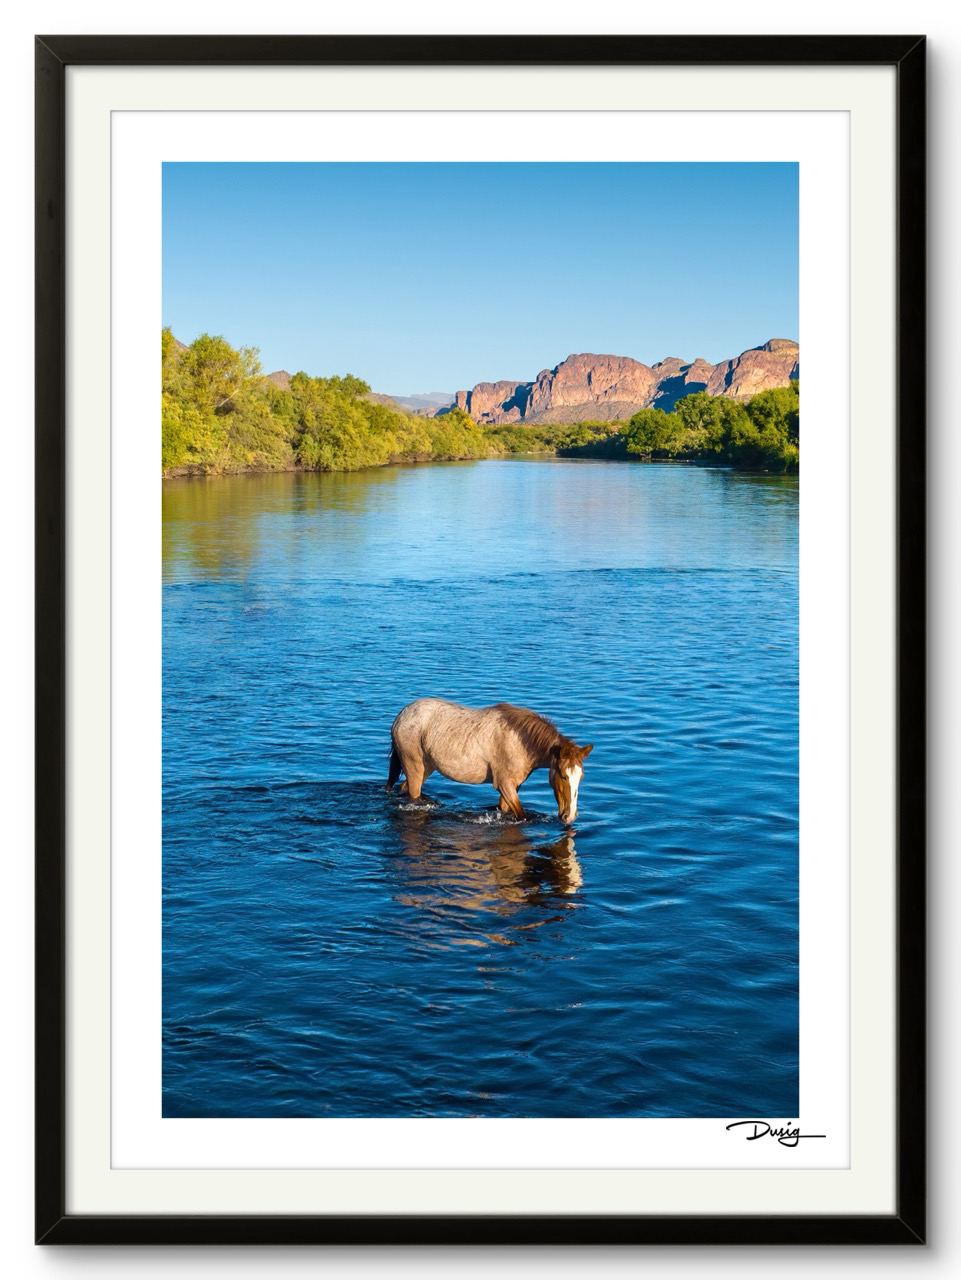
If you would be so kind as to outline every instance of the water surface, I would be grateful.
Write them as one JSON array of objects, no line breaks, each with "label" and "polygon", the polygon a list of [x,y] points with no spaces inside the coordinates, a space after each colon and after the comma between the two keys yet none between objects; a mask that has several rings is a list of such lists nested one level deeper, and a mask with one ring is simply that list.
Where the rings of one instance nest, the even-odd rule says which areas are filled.
[{"label": "water surface", "polygon": [[[798,739],[797,480],[683,466],[521,459],[384,469],[346,475],[289,475],[166,482],[164,489],[164,1114],[168,1116],[796,1116],[798,1103],[797,970]],[[425,806],[384,791],[391,719],[404,704],[428,694],[481,706],[506,699],[545,712],[580,743],[593,741],[573,830],[560,824],[545,773],[536,773],[520,792],[531,821],[519,824],[495,811],[496,792],[430,777]]]}]

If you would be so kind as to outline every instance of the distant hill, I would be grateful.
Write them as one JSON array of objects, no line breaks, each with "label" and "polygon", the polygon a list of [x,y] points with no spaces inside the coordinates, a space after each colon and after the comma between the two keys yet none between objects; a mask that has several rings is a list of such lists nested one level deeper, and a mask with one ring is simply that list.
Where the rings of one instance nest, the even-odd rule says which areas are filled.
[{"label": "distant hill", "polygon": [[371,402],[380,404],[392,409],[403,412],[410,413],[409,409],[395,398],[381,393],[369,392],[363,398]]},{"label": "distant hill", "polygon": [[426,412],[450,406],[454,399],[454,394],[449,392],[438,392],[434,391],[403,396],[394,395],[389,398],[396,404],[415,411]]},{"label": "distant hill", "polygon": [[451,406],[465,410],[477,423],[492,424],[628,419],[641,408],[653,407],[671,411],[678,400],[699,390],[745,402],[760,391],[782,386],[799,377],[799,343],[788,339],[772,339],[762,345],[714,365],[700,358],[690,362],[671,356],[650,367],[630,357],[592,354],[573,354],[553,369],[541,371],[532,382],[501,381],[477,383],[472,389],[457,391]]}]

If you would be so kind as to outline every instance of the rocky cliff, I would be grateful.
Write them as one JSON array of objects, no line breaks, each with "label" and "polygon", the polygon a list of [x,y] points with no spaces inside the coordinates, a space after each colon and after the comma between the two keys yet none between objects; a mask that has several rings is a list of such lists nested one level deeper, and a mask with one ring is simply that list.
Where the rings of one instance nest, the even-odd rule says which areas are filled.
[{"label": "rocky cliff", "polygon": [[788,339],[772,339],[761,346],[714,365],[700,358],[690,362],[671,356],[650,367],[629,357],[589,354],[572,355],[553,369],[541,371],[532,382],[485,382],[455,394],[454,405],[467,411],[476,422],[493,424],[628,418],[640,408],[655,407],[670,410],[679,399],[698,390],[744,401],[761,390],[782,386],[799,376],[799,344]]}]

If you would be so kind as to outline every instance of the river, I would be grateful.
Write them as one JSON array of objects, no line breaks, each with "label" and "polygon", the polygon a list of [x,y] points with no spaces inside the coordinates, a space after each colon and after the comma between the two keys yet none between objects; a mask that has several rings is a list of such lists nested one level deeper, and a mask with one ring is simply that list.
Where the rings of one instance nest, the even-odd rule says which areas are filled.
[{"label": "river", "polygon": [[[163,498],[163,1115],[174,1117],[388,1116],[515,1117],[797,1116],[798,1096],[798,480],[691,466],[521,458],[399,467],[348,474],[289,474],[165,482]],[[545,713],[580,743],[592,742],[574,828],[561,825],[544,771],[521,789],[527,823],[498,814],[494,790],[429,778],[421,805],[385,790],[391,720],[408,701],[429,694],[479,706],[507,700]]]}]

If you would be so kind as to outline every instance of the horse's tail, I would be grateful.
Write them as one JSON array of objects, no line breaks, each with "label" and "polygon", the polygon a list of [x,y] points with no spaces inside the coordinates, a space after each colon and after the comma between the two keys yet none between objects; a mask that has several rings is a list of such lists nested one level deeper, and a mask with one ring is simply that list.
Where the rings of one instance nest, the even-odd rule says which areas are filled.
[{"label": "horse's tail", "polygon": [[390,791],[398,779],[402,770],[402,765],[400,757],[392,736],[390,755],[388,780],[385,788]]}]

